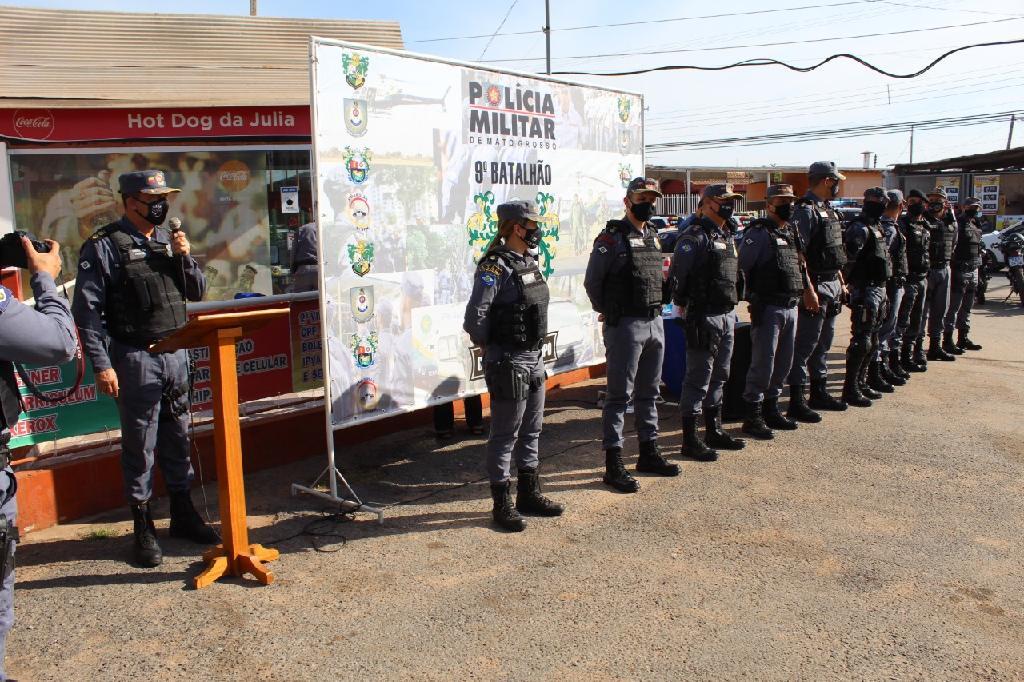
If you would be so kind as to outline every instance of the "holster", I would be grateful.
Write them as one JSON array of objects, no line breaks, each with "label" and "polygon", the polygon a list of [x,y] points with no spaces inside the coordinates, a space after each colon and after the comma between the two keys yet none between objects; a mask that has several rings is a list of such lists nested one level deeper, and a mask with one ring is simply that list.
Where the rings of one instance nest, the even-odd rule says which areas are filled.
[{"label": "holster", "polygon": [[9,525],[8,518],[4,515],[0,514],[0,582],[4,581],[14,569],[15,559],[15,550],[16,544],[19,540],[19,532],[17,527]]},{"label": "holster", "polygon": [[528,369],[515,365],[510,358],[506,357],[496,363],[492,363],[485,370],[485,381],[492,398],[499,400],[511,400],[516,401],[525,400],[531,390],[531,373]]},{"label": "holster", "polygon": [[689,349],[706,351],[715,349],[718,341],[711,332],[705,323],[706,319],[704,315],[688,315],[685,319],[683,323],[686,344]]}]

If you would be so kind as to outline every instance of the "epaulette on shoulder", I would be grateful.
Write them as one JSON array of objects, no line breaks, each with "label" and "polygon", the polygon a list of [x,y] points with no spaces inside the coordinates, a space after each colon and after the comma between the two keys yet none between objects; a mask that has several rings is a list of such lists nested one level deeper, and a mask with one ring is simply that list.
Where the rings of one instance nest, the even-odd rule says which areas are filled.
[{"label": "epaulette on shoulder", "polygon": [[805,196],[797,200],[795,203],[799,206],[814,205],[814,200],[809,197]]},{"label": "epaulette on shoulder", "polygon": [[99,240],[108,237],[112,232],[111,225],[106,225],[96,230],[90,237],[91,240]]}]

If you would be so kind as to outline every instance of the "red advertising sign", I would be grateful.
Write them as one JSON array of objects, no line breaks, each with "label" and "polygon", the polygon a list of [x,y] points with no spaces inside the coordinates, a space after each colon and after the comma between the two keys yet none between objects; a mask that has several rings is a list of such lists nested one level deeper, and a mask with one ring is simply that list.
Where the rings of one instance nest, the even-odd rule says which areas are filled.
[{"label": "red advertising sign", "polygon": [[47,142],[134,139],[214,138],[248,136],[285,136],[308,137],[311,133],[309,106],[239,106],[234,107],[106,109],[0,109],[0,135],[27,140]]},{"label": "red advertising sign", "polygon": [[[270,323],[239,340],[236,346],[239,396],[241,402],[292,392],[292,376],[289,319],[284,317]],[[195,411],[208,409],[212,406],[213,390],[211,385],[210,348],[205,346],[188,350],[197,366],[192,395],[192,407]]]}]

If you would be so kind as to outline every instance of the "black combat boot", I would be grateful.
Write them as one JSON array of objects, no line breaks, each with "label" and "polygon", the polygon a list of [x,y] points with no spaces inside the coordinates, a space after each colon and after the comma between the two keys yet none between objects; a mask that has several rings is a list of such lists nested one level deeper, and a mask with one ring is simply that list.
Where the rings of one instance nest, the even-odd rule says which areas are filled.
[{"label": "black combat boot", "polygon": [[941,349],[949,355],[963,355],[966,351],[954,344],[951,331],[949,332],[943,332]]},{"label": "black combat boot", "polygon": [[954,361],[955,357],[951,354],[943,350],[939,337],[929,337],[929,347],[927,353],[927,361]]},{"label": "black combat boot", "polygon": [[812,378],[810,388],[810,399],[808,403],[809,407],[817,410],[836,411],[843,411],[848,408],[845,402],[830,395],[827,390],[827,377]]},{"label": "black combat boot", "polygon": [[742,426],[742,432],[761,440],[770,440],[774,438],[774,434],[765,422],[762,413],[762,403],[756,402],[745,401],[746,411],[746,417]]},{"label": "black combat boot", "polygon": [[496,526],[511,532],[520,532],[526,529],[526,521],[516,509],[512,501],[510,480],[500,483],[491,483],[490,487],[493,501],[492,517]]},{"label": "black combat boot", "polygon": [[156,534],[149,503],[146,502],[130,506],[134,522],[134,556],[135,562],[143,567],[151,568],[158,566],[162,563],[162,551],[157,541]]},{"label": "black combat boot", "polygon": [[651,473],[663,476],[671,477],[680,475],[680,467],[674,463],[668,462],[660,452],[656,441],[648,441],[639,443],[639,453],[636,468],[637,472],[647,473]]},{"label": "black combat boot", "polygon": [[536,468],[530,469],[523,468],[518,470],[516,509],[522,514],[552,517],[562,515],[564,507],[548,498],[542,494],[539,481],[539,476]]},{"label": "black combat boot", "polygon": [[881,399],[883,395],[881,391],[876,390],[869,385],[869,378],[870,362],[865,358],[862,363],[858,377],[858,385],[861,392],[865,397],[871,400],[877,400]]},{"label": "black combat boot", "polygon": [[[716,461],[719,455],[717,451],[708,446],[697,434],[696,415],[684,415],[682,419],[683,439],[680,456],[687,459],[704,462]],[[711,431],[709,426],[708,435],[710,440]]]},{"label": "black combat boot", "polygon": [[707,408],[704,412],[704,417],[706,433],[705,442],[710,446],[714,448],[719,448],[727,450],[742,450],[745,446],[745,440],[732,437],[722,429],[721,420],[721,406]]},{"label": "black combat boot", "polygon": [[846,374],[844,379],[843,394],[843,399],[846,404],[858,407],[870,407],[873,403],[861,392],[860,381],[860,376],[861,366],[864,362],[864,355],[860,352],[852,352],[848,351],[846,362]]},{"label": "black combat boot", "polygon": [[[896,349],[891,349],[889,352],[889,364],[890,370],[893,375],[903,379],[905,384],[910,377],[910,372],[906,369],[902,363],[901,351]],[[909,360],[909,353],[907,357]]]},{"label": "black combat boot", "polygon": [[819,423],[822,419],[820,415],[808,407],[804,393],[804,389],[803,385],[794,384],[789,386],[790,392],[790,398],[787,416],[799,422],[808,423]]},{"label": "black combat boot", "polygon": [[799,427],[796,421],[788,418],[779,411],[778,404],[778,398],[769,398],[765,397],[762,406],[762,413],[764,422],[767,427],[777,430],[795,430]]},{"label": "black combat boot", "polygon": [[921,372],[926,372],[928,360],[923,347],[924,341],[923,337],[918,337],[915,342],[913,356],[913,360],[919,367]]},{"label": "black combat boot", "polygon": [[969,331],[965,329],[960,329],[958,332],[957,347],[963,350],[976,351],[981,350],[982,346],[972,341],[968,336]]},{"label": "black combat boot", "polygon": [[868,382],[868,386],[874,390],[883,393],[893,393],[895,389],[892,384],[888,382],[882,373],[882,363],[878,360],[872,360],[869,365]]},{"label": "black combat boot", "polygon": [[621,448],[617,447],[606,449],[606,471],[603,478],[603,482],[621,492],[626,493],[634,493],[640,490],[640,484],[624,467]]},{"label": "black combat boot", "polygon": [[171,537],[185,538],[200,544],[217,544],[222,540],[217,532],[207,525],[195,508],[189,491],[182,492],[172,492],[170,502],[170,524],[169,533]]},{"label": "black combat boot", "polygon": [[905,378],[895,373],[890,366],[890,356],[889,351],[883,351],[879,362],[880,366],[880,375],[886,382],[893,386],[902,386],[906,384]]}]

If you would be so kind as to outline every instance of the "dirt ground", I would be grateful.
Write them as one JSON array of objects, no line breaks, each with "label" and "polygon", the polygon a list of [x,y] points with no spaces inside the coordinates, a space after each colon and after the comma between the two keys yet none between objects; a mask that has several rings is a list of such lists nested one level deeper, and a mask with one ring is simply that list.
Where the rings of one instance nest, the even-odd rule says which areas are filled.
[{"label": "dirt ground", "polygon": [[[526,533],[502,534],[489,527],[489,493],[483,477],[483,439],[466,435],[440,446],[426,430],[398,433],[342,454],[341,466],[365,499],[393,504],[382,526],[365,514],[346,522],[323,518],[319,501],[289,496],[290,482],[310,482],[324,464],[319,458],[246,477],[252,540],[281,549],[271,587],[232,578],[197,592],[187,586],[201,568],[196,546],[162,538],[167,559],[157,570],[130,567],[130,527],[126,513],[32,534],[18,552],[16,623],[8,642],[8,673],[19,680],[240,679],[280,680],[361,679],[769,679],[1024,679],[1024,449],[1020,406],[1024,397],[1024,308],[1002,302],[1007,280],[996,276],[988,305],[975,312],[973,337],[985,348],[953,363],[939,363],[869,409],[853,409],[707,464],[687,462],[679,479],[643,478],[639,495],[615,494],[600,483],[599,413],[594,404],[600,380],[549,394],[543,446],[546,491],[569,508],[561,519],[533,519]],[[668,403],[661,408],[663,445],[674,454],[680,442],[678,411]],[[831,358],[838,382],[849,325],[844,315]],[[294,536],[322,518],[312,529],[345,537]],[[216,514],[215,492],[208,485],[209,513]],[[636,454],[635,437],[626,446],[631,462]]]}]

